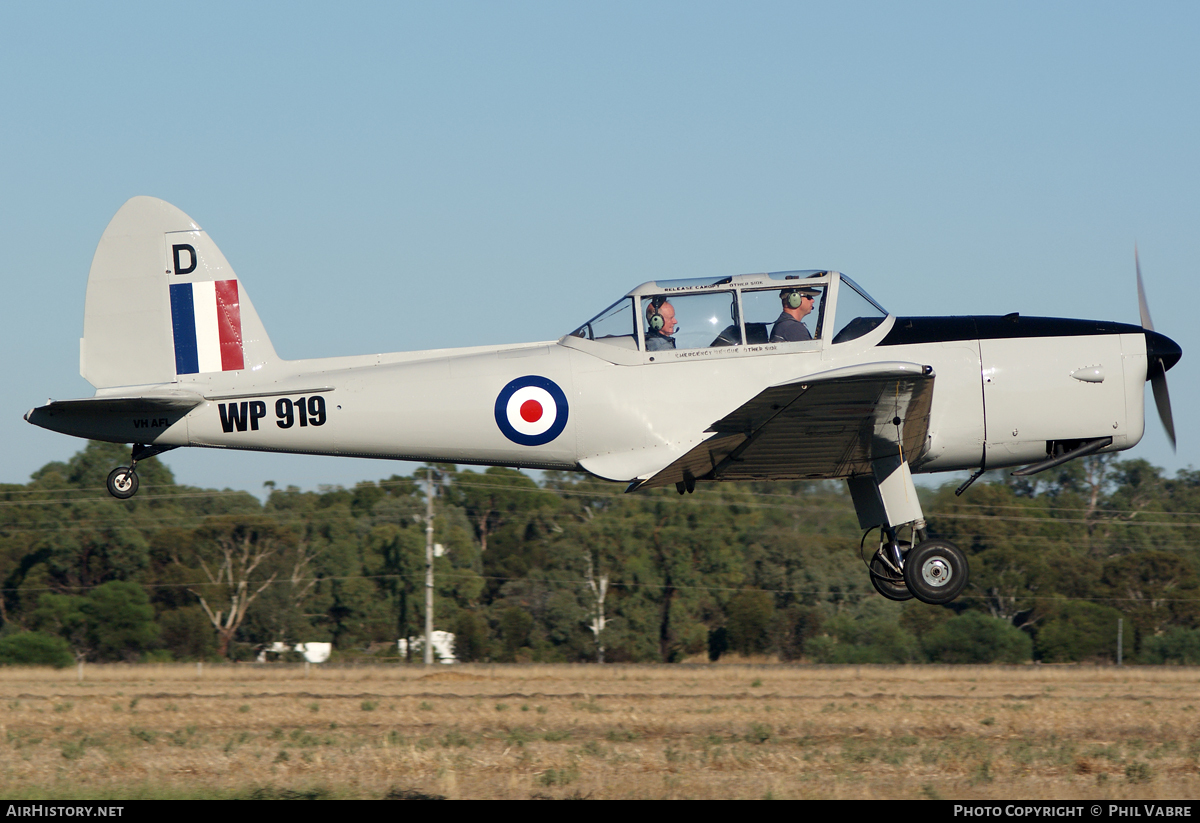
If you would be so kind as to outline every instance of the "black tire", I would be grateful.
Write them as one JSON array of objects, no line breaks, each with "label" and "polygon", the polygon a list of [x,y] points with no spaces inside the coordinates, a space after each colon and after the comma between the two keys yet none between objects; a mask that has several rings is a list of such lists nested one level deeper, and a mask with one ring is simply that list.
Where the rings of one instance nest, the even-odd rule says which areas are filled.
[{"label": "black tire", "polygon": [[870,574],[871,582],[876,591],[887,599],[900,602],[912,599],[913,595],[902,578],[897,579],[896,574],[890,567],[885,564],[877,554],[872,559],[870,565]]},{"label": "black tire", "polygon": [[128,467],[118,467],[109,474],[106,483],[108,491],[113,497],[123,500],[128,499],[135,495],[138,489],[139,481],[135,471]]},{"label": "black tire", "polygon": [[963,590],[968,582],[969,568],[965,556],[957,546],[947,540],[931,539],[918,544],[909,554],[905,562],[904,575],[908,588],[917,599],[928,604],[941,605],[953,601]]}]

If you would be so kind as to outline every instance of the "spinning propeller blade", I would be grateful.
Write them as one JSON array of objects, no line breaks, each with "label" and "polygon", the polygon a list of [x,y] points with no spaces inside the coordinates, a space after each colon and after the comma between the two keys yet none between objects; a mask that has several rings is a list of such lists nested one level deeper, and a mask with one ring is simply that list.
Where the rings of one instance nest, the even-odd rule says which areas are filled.
[{"label": "spinning propeller blade", "polygon": [[1154,330],[1145,293],[1137,250],[1135,244],[1135,264],[1137,276],[1137,286],[1141,324],[1145,331],[1147,358],[1147,378],[1150,382],[1158,413],[1174,450],[1176,446],[1176,438],[1170,401],[1166,378],[1166,373],[1181,357],[1182,351],[1178,344]]},{"label": "spinning propeller blade", "polygon": [[1150,380],[1158,413],[1174,450],[1176,449],[1176,438],[1165,372],[1160,372]]}]

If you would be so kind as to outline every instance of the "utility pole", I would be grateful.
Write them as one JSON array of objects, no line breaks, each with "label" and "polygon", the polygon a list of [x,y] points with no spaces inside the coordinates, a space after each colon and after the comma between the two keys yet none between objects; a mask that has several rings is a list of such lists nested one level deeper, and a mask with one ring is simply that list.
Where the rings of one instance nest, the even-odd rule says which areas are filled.
[{"label": "utility pole", "polygon": [[1121,667],[1123,659],[1123,619],[1119,617],[1118,621],[1117,644],[1117,665]]},{"label": "utility pole", "polygon": [[434,529],[433,498],[434,490],[432,476],[432,468],[427,470],[426,548],[425,603],[425,625],[424,662],[426,666],[433,664],[433,541]]}]

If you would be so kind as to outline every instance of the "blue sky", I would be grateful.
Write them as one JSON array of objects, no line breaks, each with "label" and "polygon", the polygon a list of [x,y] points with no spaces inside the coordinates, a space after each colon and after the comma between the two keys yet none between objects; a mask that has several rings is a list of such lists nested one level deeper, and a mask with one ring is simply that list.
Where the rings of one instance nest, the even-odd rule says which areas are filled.
[{"label": "blue sky", "polygon": [[[1200,258],[1200,6],[1195,4],[1009,3],[706,3],[695,2],[330,4],[45,3],[0,5],[0,268],[7,389],[0,407],[1,482],[22,482],[46,461],[67,458],[82,442],[28,426],[20,415],[47,399],[91,395],[77,368],[86,276],[95,245],[112,214],[131,196],[148,193],[176,204],[208,231],[239,274],[282,356],[292,358],[557,338],[643,280],[818,267],[843,270],[899,315],[1011,312],[1138,322],[1132,247],[1138,242],[1155,326],[1184,346],[1184,360],[1169,374],[1180,448],[1173,454],[1151,409],[1144,442],[1128,453],[1173,471],[1197,464],[1197,262]],[[409,472],[409,466],[378,461],[182,450],[164,456],[182,483],[260,491],[265,480],[311,488]]]}]

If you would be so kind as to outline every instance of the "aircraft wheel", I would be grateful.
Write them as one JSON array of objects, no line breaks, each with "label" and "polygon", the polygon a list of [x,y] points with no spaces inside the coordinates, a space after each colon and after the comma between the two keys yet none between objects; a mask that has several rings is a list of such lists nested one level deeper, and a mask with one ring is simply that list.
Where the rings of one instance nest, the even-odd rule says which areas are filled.
[{"label": "aircraft wheel", "polygon": [[902,577],[897,578],[895,572],[882,561],[878,554],[872,558],[869,569],[871,582],[876,591],[887,599],[895,601],[906,601],[913,598],[913,594],[908,588]]},{"label": "aircraft wheel", "polygon": [[138,489],[139,481],[135,471],[128,467],[118,467],[109,474],[107,480],[107,489],[112,496],[120,500],[128,499],[135,495]]},{"label": "aircraft wheel", "polygon": [[965,556],[957,546],[947,540],[931,539],[918,544],[908,555],[905,561],[904,576],[908,588],[917,599],[925,603],[939,605],[951,602],[962,592],[968,580],[969,570]]}]

